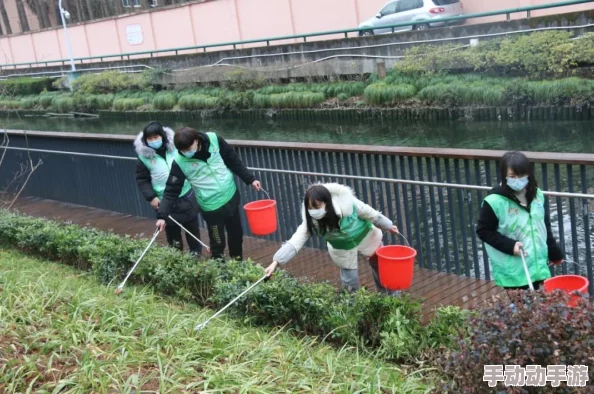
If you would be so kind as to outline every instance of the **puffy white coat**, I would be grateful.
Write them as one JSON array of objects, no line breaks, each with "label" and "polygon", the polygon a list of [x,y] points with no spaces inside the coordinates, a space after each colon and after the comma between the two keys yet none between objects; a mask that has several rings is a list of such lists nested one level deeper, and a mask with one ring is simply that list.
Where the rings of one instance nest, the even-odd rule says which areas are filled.
[{"label": "puffy white coat", "polygon": [[[332,197],[332,204],[337,215],[341,218],[350,216],[355,208],[359,218],[370,222],[375,225],[369,233],[356,248],[349,250],[342,250],[334,249],[329,243],[327,244],[330,255],[332,259],[339,267],[349,269],[356,269],[358,264],[358,253],[368,257],[372,256],[382,243],[382,230],[387,231],[392,228],[393,223],[379,212],[356,198],[351,188],[335,183],[322,184],[329,190]],[[290,240],[286,242],[274,257],[274,261],[284,265],[300,251],[311,236],[307,228],[305,213],[305,209],[302,207],[302,222]],[[317,221],[313,219],[314,226],[317,226]]]},{"label": "puffy white coat", "polygon": [[[145,144],[142,139],[143,137],[143,130],[136,137],[134,143],[134,147],[137,154],[144,156],[151,159],[156,155],[156,151]],[[165,133],[167,138],[167,150],[171,153],[175,152],[174,139],[174,132],[171,128],[167,127],[162,127]]]}]

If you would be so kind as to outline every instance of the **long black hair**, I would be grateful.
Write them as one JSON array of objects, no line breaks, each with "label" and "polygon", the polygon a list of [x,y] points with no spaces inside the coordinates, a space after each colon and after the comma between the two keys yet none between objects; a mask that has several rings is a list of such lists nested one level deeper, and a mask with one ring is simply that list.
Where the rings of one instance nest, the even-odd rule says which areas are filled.
[{"label": "long black hair", "polygon": [[502,186],[512,192],[507,183],[508,170],[510,169],[518,176],[528,176],[528,184],[526,188],[526,197],[528,202],[531,202],[536,196],[538,186],[533,171],[533,165],[523,153],[515,151],[505,153],[501,160],[500,171]]},{"label": "long black hair", "polygon": [[144,127],[142,140],[145,145],[147,145],[147,138],[155,136],[161,136],[163,144],[161,148],[166,148],[170,142],[167,135],[162,126],[159,122],[154,121],[149,123]]},{"label": "long black hair", "polygon": [[[318,232],[321,235],[334,231],[340,231],[340,220],[333,207],[331,194],[327,188],[322,185],[312,185],[306,192],[304,199],[304,204],[305,214],[308,232],[311,234]],[[315,209],[319,207],[320,203],[325,204],[326,214],[323,219],[317,221],[318,223],[318,227],[317,231],[314,227],[312,218],[308,211],[310,208],[310,201],[312,207]]]}]

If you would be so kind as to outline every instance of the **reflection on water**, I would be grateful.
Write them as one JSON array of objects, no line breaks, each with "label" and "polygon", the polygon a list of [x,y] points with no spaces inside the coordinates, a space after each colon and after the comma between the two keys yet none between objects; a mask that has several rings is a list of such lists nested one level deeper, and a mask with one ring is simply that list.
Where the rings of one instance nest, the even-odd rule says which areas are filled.
[{"label": "reflection on water", "polygon": [[[594,140],[590,132],[592,123],[588,121],[488,122],[449,121],[433,122],[386,120],[372,119],[365,121],[326,121],[322,120],[306,121],[283,120],[227,119],[197,119],[183,122],[176,121],[166,124],[171,127],[191,126],[204,131],[214,131],[228,139],[274,141],[401,146],[539,151],[587,153],[594,153]],[[123,134],[136,134],[148,122],[135,120],[86,119],[20,118],[12,115],[2,121],[2,128],[44,131],[62,131],[88,133]]]}]

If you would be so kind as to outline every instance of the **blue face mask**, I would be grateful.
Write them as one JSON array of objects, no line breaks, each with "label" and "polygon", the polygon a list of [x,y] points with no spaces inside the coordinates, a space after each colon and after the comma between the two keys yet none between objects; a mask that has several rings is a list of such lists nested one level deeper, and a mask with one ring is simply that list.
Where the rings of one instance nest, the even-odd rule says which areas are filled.
[{"label": "blue face mask", "polygon": [[528,184],[529,183],[528,176],[523,176],[525,177],[517,178],[512,178],[508,177],[506,178],[507,182],[507,185],[513,190],[517,192],[518,192],[524,189]]},{"label": "blue face mask", "polygon": [[153,141],[147,143],[148,146],[154,149],[159,149],[162,147],[163,143],[162,139],[161,139]]},{"label": "blue face mask", "polygon": [[196,154],[196,150],[190,150],[192,151],[183,152],[182,154],[187,158],[191,158]]}]

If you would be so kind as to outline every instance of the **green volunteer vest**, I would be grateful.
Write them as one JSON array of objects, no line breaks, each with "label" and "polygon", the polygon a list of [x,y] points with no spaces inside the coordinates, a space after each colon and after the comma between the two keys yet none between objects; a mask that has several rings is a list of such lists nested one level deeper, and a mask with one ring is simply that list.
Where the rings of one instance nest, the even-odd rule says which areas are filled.
[{"label": "green volunteer vest", "polygon": [[372,224],[369,222],[359,218],[356,211],[356,207],[353,205],[353,212],[350,216],[342,218],[340,222],[340,231],[328,232],[321,237],[335,249],[342,250],[350,250],[356,248],[368,234],[372,228]]},{"label": "green volunteer vest", "polygon": [[[492,208],[499,221],[498,232],[505,236],[522,243],[527,254],[526,261],[531,278],[533,282],[547,279],[551,277],[548,262],[547,232],[545,224],[545,197],[539,188],[537,194],[530,206],[530,213],[513,201],[500,195],[489,195],[485,199]],[[496,284],[503,287],[515,287],[524,286],[528,284],[520,256],[511,256],[485,244],[486,249],[491,262],[493,274]]]},{"label": "green volunteer vest", "polygon": [[203,211],[207,212],[217,210],[229,202],[236,192],[236,187],[233,174],[226,166],[220,154],[218,139],[215,133],[207,133],[210,143],[209,151],[211,155],[207,162],[191,158],[186,158],[184,155],[177,153],[175,159],[184,174],[194,190],[198,203]]},{"label": "green volunteer vest", "polygon": [[[151,182],[153,190],[159,199],[162,200],[166,184],[175,155],[178,151],[172,152],[166,151],[166,160],[156,153],[153,158],[149,158],[140,154],[139,158],[145,165],[148,169],[151,175]],[[191,187],[190,183],[186,181],[183,186],[180,196],[183,196],[190,191]]]}]

